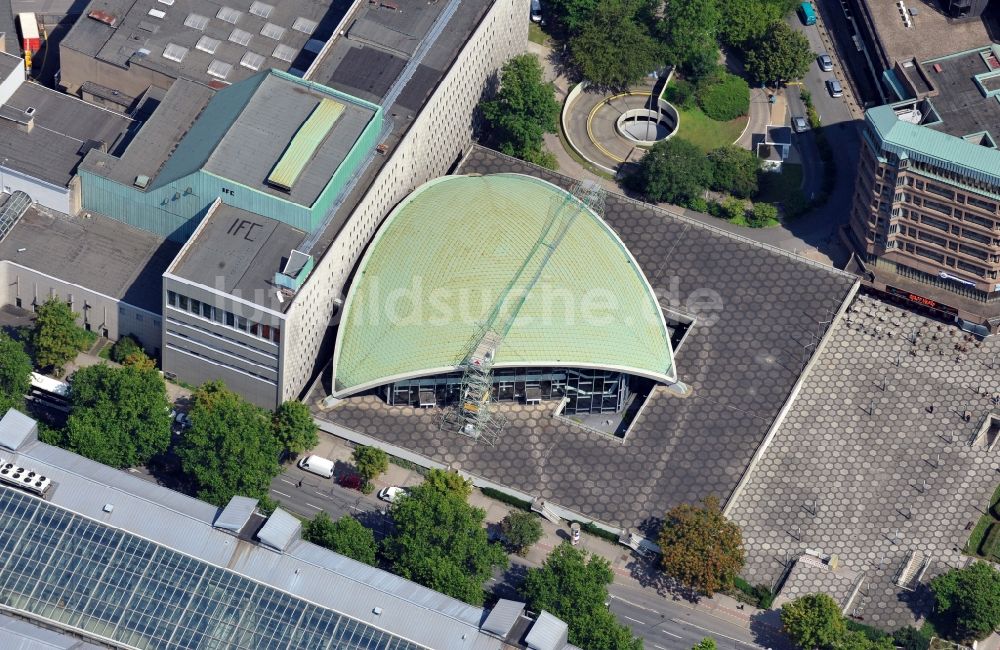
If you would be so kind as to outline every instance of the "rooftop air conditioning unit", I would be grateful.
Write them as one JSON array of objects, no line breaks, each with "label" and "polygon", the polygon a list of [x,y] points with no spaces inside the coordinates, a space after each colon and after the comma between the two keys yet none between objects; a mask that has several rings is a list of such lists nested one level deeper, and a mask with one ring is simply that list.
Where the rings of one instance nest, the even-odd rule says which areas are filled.
[{"label": "rooftop air conditioning unit", "polygon": [[0,465],[0,481],[9,485],[15,486],[42,496],[51,485],[51,479],[33,470],[15,464],[11,462],[2,462]]}]

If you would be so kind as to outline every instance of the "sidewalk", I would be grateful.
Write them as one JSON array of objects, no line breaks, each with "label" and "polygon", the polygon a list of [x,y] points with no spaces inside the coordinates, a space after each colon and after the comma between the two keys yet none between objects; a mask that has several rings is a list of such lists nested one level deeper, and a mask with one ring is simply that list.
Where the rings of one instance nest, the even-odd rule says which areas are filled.
[{"label": "sidewalk", "polygon": [[[658,568],[633,553],[628,547],[582,532],[579,546],[589,553],[601,556],[608,560],[614,574],[614,585],[660,598],[674,606],[680,606],[712,615],[749,630],[751,618],[761,611],[748,605],[739,610],[739,602],[729,596],[717,595],[712,598],[703,598],[697,603],[674,599],[665,586]],[[539,516],[543,529],[543,538],[530,548],[524,557],[514,557],[515,561],[531,566],[540,566],[555,547],[570,539],[568,522],[558,526]],[[389,486],[411,487],[418,484],[423,480],[420,472],[390,463],[389,469],[373,481],[377,490]],[[515,508],[487,496],[475,489],[469,499],[470,504],[484,510],[486,525],[497,524]],[[331,435],[322,435],[318,446],[310,451],[332,460],[351,464],[352,445]]]}]

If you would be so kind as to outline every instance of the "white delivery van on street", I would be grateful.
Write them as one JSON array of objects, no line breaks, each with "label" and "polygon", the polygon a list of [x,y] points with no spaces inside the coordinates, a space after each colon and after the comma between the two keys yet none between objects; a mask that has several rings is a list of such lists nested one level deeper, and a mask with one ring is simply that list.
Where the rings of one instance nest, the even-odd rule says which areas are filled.
[{"label": "white delivery van on street", "polygon": [[328,459],[315,455],[311,455],[304,458],[298,462],[298,466],[302,469],[326,478],[332,478],[334,467],[334,462]]}]

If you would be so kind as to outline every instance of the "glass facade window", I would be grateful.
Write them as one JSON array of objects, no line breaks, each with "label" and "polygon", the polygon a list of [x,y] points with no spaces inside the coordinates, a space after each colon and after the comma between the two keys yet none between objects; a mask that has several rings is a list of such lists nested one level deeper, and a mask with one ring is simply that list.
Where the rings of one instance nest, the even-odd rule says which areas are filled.
[{"label": "glass facade window", "polygon": [[361,622],[310,603],[227,570],[177,552],[118,529],[111,528],[69,512],[47,502],[9,488],[0,488],[0,547],[4,560],[0,565],[0,605],[50,621],[53,625],[79,629],[117,644],[167,650],[199,648],[287,648],[325,650],[418,650],[419,646]]},{"label": "glass facade window", "polygon": [[939,229],[948,233],[949,229],[949,225],[946,221],[935,218],[927,215],[923,215],[920,219],[921,223],[923,223]]},{"label": "glass facade window", "polygon": [[928,182],[925,187],[925,191],[947,198],[949,200],[954,200],[955,192],[951,190],[941,186]]},{"label": "glass facade window", "polygon": [[247,319],[230,312],[217,308],[206,302],[184,296],[168,290],[168,304],[179,308],[201,318],[219,323],[231,328],[239,330],[275,343],[279,342],[279,331],[277,327],[266,326]]},{"label": "glass facade window", "polygon": [[986,211],[993,213],[996,213],[997,204],[979,199],[968,195],[967,200],[968,205],[974,206]]},{"label": "glass facade window", "polygon": [[934,210],[943,214],[950,215],[952,214],[951,207],[943,203],[936,201],[928,199],[923,199],[923,206],[928,209]]}]

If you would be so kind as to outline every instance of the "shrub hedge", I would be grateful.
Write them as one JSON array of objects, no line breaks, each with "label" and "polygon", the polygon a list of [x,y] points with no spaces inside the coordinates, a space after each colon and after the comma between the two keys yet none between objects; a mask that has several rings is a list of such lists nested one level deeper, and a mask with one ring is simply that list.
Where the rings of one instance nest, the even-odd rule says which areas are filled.
[{"label": "shrub hedge", "polygon": [[705,81],[699,85],[696,94],[699,105],[707,116],[718,121],[728,121],[747,114],[749,110],[749,87],[746,80],[731,74],[723,72]]},{"label": "shrub hedge", "polygon": [[531,503],[495,489],[487,487],[482,487],[481,491],[484,495],[525,511],[531,511]]}]

